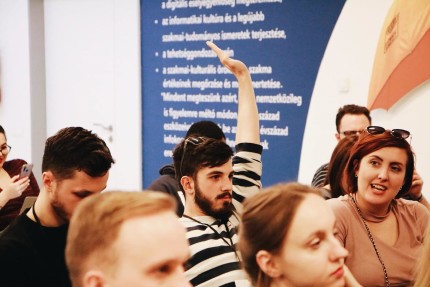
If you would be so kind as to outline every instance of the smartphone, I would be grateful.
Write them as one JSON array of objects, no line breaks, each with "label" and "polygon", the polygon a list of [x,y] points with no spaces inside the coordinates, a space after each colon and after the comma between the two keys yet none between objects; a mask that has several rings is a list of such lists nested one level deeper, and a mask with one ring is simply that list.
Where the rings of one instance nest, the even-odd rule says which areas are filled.
[{"label": "smartphone", "polygon": [[24,177],[26,177],[30,176],[31,172],[32,172],[33,164],[24,164],[21,169],[21,170],[19,178],[20,179]]}]

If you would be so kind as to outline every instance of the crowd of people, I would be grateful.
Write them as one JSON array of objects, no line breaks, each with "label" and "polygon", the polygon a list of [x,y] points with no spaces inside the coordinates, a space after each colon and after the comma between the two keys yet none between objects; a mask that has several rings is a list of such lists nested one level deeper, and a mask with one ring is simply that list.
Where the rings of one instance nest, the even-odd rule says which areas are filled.
[{"label": "crowd of people", "polygon": [[[212,42],[206,42],[224,66],[236,77],[238,84],[237,126],[234,151],[226,142],[224,134],[216,123],[209,121],[195,122],[173,151],[173,163],[160,169],[160,177],[143,192],[105,191],[110,169],[115,162],[106,143],[94,133],[81,127],[66,127],[47,139],[43,156],[41,186],[40,191],[33,174],[19,176],[24,160],[6,160],[11,150],[4,129],[0,126],[0,242],[0,270],[2,286],[37,287],[169,286],[276,287],[305,286],[430,286],[430,254],[429,205],[423,194],[423,182],[415,168],[415,156],[409,143],[410,133],[402,129],[389,130],[371,123],[370,112],[364,107],[349,105],[340,108],[336,117],[337,143],[329,162],[318,169],[310,186],[298,183],[281,183],[262,189],[261,180],[263,170],[258,111],[250,73],[244,63],[231,57]],[[35,203],[19,214],[26,196],[37,196]]]}]

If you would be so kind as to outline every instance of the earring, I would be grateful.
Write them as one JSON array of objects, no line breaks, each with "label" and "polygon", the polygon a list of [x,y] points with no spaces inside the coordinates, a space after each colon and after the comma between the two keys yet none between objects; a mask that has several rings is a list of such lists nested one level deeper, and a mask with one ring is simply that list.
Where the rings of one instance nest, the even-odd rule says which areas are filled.
[{"label": "earring", "polygon": [[356,179],[358,177],[356,173],[355,175]]}]

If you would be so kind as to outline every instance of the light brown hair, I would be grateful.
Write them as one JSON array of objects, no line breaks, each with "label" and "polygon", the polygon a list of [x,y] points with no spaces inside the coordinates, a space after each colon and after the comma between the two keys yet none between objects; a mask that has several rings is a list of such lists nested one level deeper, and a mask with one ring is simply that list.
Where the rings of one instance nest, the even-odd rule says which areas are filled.
[{"label": "light brown hair", "polygon": [[115,262],[117,261],[118,255],[113,247],[115,243],[122,225],[127,219],[152,215],[166,211],[170,211],[175,212],[176,208],[175,201],[169,196],[163,193],[146,191],[142,192],[128,192],[115,191],[111,192],[106,192],[88,197],[79,204],[71,219],[67,238],[66,253],[66,262],[73,285],[73,286],[78,287],[82,286],[82,277],[91,266],[95,266],[104,268],[111,272],[115,271]]},{"label": "light brown hair", "polygon": [[241,224],[239,228],[239,240],[238,247],[242,257],[243,266],[249,277],[254,287],[265,287],[270,286],[272,278],[263,272],[256,261],[256,255],[258,251],[265,250],[273,254],[279,254],[282,248],[283,244],[295,215],[298,208],[308,194],[320,194],[317,190],[308,186],[297,183],[289,183],[285,184],[278,184],[268,188],[246,200],[244,203]]}]

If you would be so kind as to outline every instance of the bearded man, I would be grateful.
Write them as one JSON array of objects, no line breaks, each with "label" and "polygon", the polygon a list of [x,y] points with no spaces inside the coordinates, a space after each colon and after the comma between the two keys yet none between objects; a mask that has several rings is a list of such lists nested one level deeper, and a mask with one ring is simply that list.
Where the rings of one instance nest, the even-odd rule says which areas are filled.
[{"label": "bearded man", "polygon": [[236,137],[236,153],[233,157],[233,151],[224,141],[191,135],[183,140],[174,150],[173,155],[176,176],[185,195],[185,204],[184,213],[180,220],[186,226],[191,256],[186,265],[186,276],[193,286],[251,286],[240,266],[240,256],[235,248],[238,240],[236,230],[239,223],[239,214],[243,200],[261,190],[261,177],[262,167],[261,158],[262,148],[260,144],[258,112],[250,74],[247,68],[242,62],[233,59],[211,42],[207,42],[221,61],[235,76],[239,84],[238,99],[238,111]]}]

